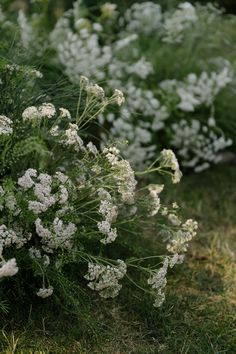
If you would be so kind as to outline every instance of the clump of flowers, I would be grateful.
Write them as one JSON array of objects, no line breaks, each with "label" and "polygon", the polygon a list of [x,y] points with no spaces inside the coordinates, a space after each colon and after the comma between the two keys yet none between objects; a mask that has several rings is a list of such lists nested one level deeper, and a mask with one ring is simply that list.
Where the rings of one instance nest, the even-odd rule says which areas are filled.
[{"label": "clump of flowers", "polygon": [[[222,15],[222,11],[212,4],[194,5],[188,2],[182,2],[175,8],[170,8],[166,12],[157,4],[150,1],[133,4],[120,14],[117,4],[106,2],[95,15],[84,9],[85,3],[74,1],[72,9],[68,10],[59,18],[51,32],[42,31],[43,11],[28,16],[21,10],[18,15],[18,23],[21,41],[19,45],[27,49],[28,55],[42,57],[47,48],[50,53],[49,61],[53,66],[60,67],[71,82],[77,85],[82,84],[80,75],[85,75],[94,80],[102,80],[106,84],[105,91],[111,95],[114,87],[118,87],[113,96],[117,99],[118,109],[100,110],[99,115],[99,122],[105,128],[100,130],[101,146],[108,144],[110,139],[128,143],[119,145],[122,154],[134,167],[141,170],[154,161],[158,152],[165,147],[174,149],[180,161],[181,166],[199,172],[222,160],[222,154],[231,144],[230,136],[234,109],[226,107],[219,112],[215,109],[219,101],[223,107],[226,100],[221,98],[222,92],[229,92],[232,105],[234,74],[231,65],[223,58],[231,59],[231,39],[224,41],[234,25],[234,19]],[[102,100],[105,94],[97,84],[86,87],[90,97],[98,94]],[[7,14],[2,13],[1,18],[3,31],[13,27],[16,33],[15,24],[7,20]],[[39,117],[50,108],[45,106],[42,112],[31,105],[24,115],[33,110],[32,119]],[[196,57],[187,55],[197,37]],[[9,65],[9,74],[18,71],[17,66]],[[230,124],[225,123],[225,109],[231,118]],[[68,134],[75,135],[75,127],[71,126],[68,130]],[[213,118],[215,122],[214,127],[208,125],[209,118]],[[57,135],[57,126],[53,126],[52,132]],[[221,54],[225,45],[228,53]],[[40,78],[40,73],[35,70],[35,74]],[[124,92],[125,102],[123,97],[118,92]],[[177,56],[173,62],[173,51]],[[227,33],[220,35],[222,29]]]},{"label": "clump of flowers", "polygon": [[[101,130],[102,146],[107,144],[110,138],[129,143],[118,146],[124,157],[130,162],[131,166],[141,170],[154,161],[158,150],[166,146],[175,150],[184,168],[192,168],[195,172],[199,172],[220,161],[222,152],[231,145],[223,129],[218,123],[218,117],[214,112],[215,105],[222,90],[232,82],[233,78],[229,63],[221,61],[221,65],[216,65],[217,69],[213,71],[210,64],[212,57],[207,61],[197,60],[197,70],[202,72],[199,76],[193,71],[187,72],[187,76],[181,80],[175,80],[171,68],[161,70],[159,59],[166,60],[161,53],[174,53],[176,45],[188,49],[191,45],[188,36],[191,31],[196,37],[199,27],[210,26],[216,18],[221,16],[221,11],[213,6],[195,6],[187,2],[180,3],[177,8],[163,12],[160,5],[150,2],[134,3],[120,15],[116,4],[106,3],[101,6],[101,13],[94,21],[89,17],[80,17],[84,12],[80,10],[82,5],[79,1],[74,3],[73,8],[65,13],[57,22],[49,37],[49,46],[55,50],[57,63],[64,68],[64,72],[72,83],[79,84],[83,74],[96,80],[102,80],[106,82],[106,92],[111,92],[115,86],[124,93],[125,103],[122,97],[119,98],[120,108],[116,109],[102,110],[99,115],[99,122],[106,127]],[[197,120],[203,128],[204,134],[196,131],[194,138],[185,140],[185,134],[182,138],[180,133],[183,120],[187,121],[191,131]],[[209,116],[216,120],[216,128],[212,129],[206,128]],[[95,93],[103,97],[103,92],[98,90],[97,86],[88,89],[91,95]],[[153,53],[153,47],[157,48],[157,53]],[[163,71],[166,77],[160,79]],[[204,153],[200,153],[204,148]]]},{"label": "clump of flowers", "polygon": [[[10,169],[2,176],[0,190],[0,256],[2,260],[0,266],[0,278],[12,277],[12,281],[17,282],[19,290],[24,285],[24,291],[45,300],[50,297],[61,295],[58,287],[57,276],[62,281],[78,283],[78,287],[84,288],[85,284],[104,298],[114,297],[118,295],[131,268],[138,269],[146,274],[150,292],[154,293],[155,307],[163,303],[167,269],[182,261],[189,242],[196,233],[197,224],[192,220],[173,222],[174,218],[178,219],[176,207],[167,208],[163,206],[159,196],[165,185],[148,185],[139,189],[137,178],[142,172],[136,173],[114,144],[100,150],[90,141],[86,141],[82,127],[95,118],[111,104],[121,105],[124,100],[121,91],[115,90],[112,95],[107,97],[101,87],[91,82],[85,77],[80,77],[81,88],[86,103],[79,107],[74,118],[66,108],[58,108],[51,103],[42,103],[27,107],[17,116],[12,116],[9,124],[12,130],[10,134],[0,135],[6,153],[8,148],[14,149],[18,143],[15,139],[15,130],[20,122],[22,131],[21,144],[27,144],[29,132],[31,139],[37,139],[44,150],[43,156],[41,150],[28,147],[25,157],[19,165],[16,161],[9,165]],[[119,251],[119,245],[126,249],[128,243],[138,243],[144,231],[142,225],[147,219],[150,226],[163,236],[163,243],[166,247],[166,255],[150,255],[150,259],[162,260],[164,264],[161,270],[148,264],[139,265],[143,260],[130,255],[123,259],[123,253]],[[158,172],[170,174],[174,183],[179,182],[181,175],[176,157],[172,151],[166,150],[161,153],[156,164],[142,173]],[[76,266],[77,272],[76,276],[68,272],[67,265]],[[25,264],[27,264],[27,279],[31,279],[30,291],[25,280]],[[113,257],[108,249],[114,249],[119,256]],[[169,230],[167,235],[163,235],[165,229]]]}]

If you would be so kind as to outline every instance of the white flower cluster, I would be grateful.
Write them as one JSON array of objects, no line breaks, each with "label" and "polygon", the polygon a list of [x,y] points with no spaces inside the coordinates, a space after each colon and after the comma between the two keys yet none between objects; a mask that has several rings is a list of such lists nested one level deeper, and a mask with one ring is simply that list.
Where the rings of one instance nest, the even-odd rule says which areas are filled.
[{"label": "white flower cluster", "polygon": [[1,224],[3,225],[0,225],[0,256],[1,256],[4,249],[4,247],[9,247],[14,244],[16,247],[16,249],[22,248],[28,241],[31,237],[31,233],[24,233],[23,230],[15,225],[15,227],[13,228],[8,228],[5,224]]},{"label": "white flower cluster", "polygon": [[195,23],[198,19],[197,13],[195,8],[192,4],[188,2],[184,2],[179,5],[177,10],[173,12],[175,13],[169,14],[168,15],[168,12],[163,25],[164,30],[164,34],[163,39],[164,42],[173,43],[178,43],[182,41],[184,32],[190,29],[193,23]]},{"label": "white flower cluster", "polygon": [[221,90],[229,84],[232,80],[232,72],[229,67],[229,63],[225,63],[228,64],[221,71],[217,72],[214,71],[209,74],[204,71],[199,77],[193,73],[189,74],[184,81],[170,80],[166,80],[161,83],[160,84],[161,89],[169,94],[176,94],[180,101],[177,106],[181,110],[187,112],[194,112],[199,105],[204,105],[209,106],[213,104],[214,100]]},{"label": "white flower cluster", "polygon": [[163,303],[165,300],[165,294],[164,290],[166,286],[167,282],[166,275],[167,275],[168,267],[173,268],[176,264],[180,264],[183,263],[184,259],[184,255],[183,255],[176,253],[171,257],[169,256],[165,257],[162,267],[158,270],[153,273],[148,279],[148,284],[151,285],[153,290],[154,290],[154,294],[155,300],[153,306],[156,307],[160,307]]},{"label": "white flower cluster", "polygon": [[18,272],[19,268],[17,267],[16,260],[14,257],[6,262],[5,261],[0,263],[0,278],[5,277],[10,277],[14,275]]},{"label": "white flower cluster", "polygon": [[41,250],[33,246],[29,248],[29,255],[31,259],[39,261],[39,260],[43,261],[41,263],[44,267],[48,267],[50,263],[50,259],[48,255],[46,254],[42,255],[42,254]]},{"label": "white flower cluster", "polygon": [[[198,223],[192,219],[188,219],[188,220],[180,225],[176,225],[181,227],[180,228],[180,229],[175,232],[173,236],[169,235],[169,237],[167,245],[167,250],[172,253],[182,253],[186,252],[188,247],[188,243],[195,237],[197,232],[196,231],[198,228]],[[178,219],[177,219],[172,216],[171,220],[172,224],[174,220],[174,224]]]},{"label": "white flower cluster", "polygon": [[117,183],[118,191],[121,195],[122,201],[128,204],[134,204],[134,198],[137,181],[135,179],[135,174],[128,161],[123,159],[119,158],[118,153],[119,155],[119,150],[114,147],[110,148],[104,148],[103,151],[107,160],[108,160],[111,166],[111,169],[114,173],[114,178]]},{"label": "white flower cluster", "polygon": [[[110,89],[115,86],[122,88],[126,98],[126,102],[121,111],[121,118],[115,119],[115,115],[105,114],[99,118],[102,123],[105,119],[112,123],[111,133],[115,137],[132,142],[127,148],[122,149],[125,156],[135,165],[142,165],[154,156],[155,145],[150,147],[152,137],[151,130],[157,131],[164,127],[164,122],[168,117],[168,113],[166,107],[161,105],[157,98],[153,95],[152,91],[139,88],[130,80],[125,86],[123,82],[127,75],[137,76],[144,80],[153,72],[152,64],[142,56],[134,61],[130,64],[125,60],[121,61],[119,53],[133,41],[137,40],[137,34],[124,33],[123,37],[104,47],[99,44],[98,33],[93,33],[92,24],[87,20],[73,18],[76,29],[79,23],[79,30],[75,33],[71,31],[69,19],[74,13],[69,11],[58,22],[52,35],[52,42],[57,50],[59,60],[65,68],[66,73],[72,82],[81,83],[81,74],[97,79],[103,79],[106,73],[106,81]],[[148,18],[149,15],[153,15],[153,5],[155,8],[155,13],[159,13],[160,9],[159,5],[148,3],[140,6],[147,9],[141,12],[138,11],[139,3],[135,11],[140,13]],[[115,94],[112,97],[116,96],[118,105],[122,105],[124,101],[123,93],[121,96],[119,90],[115,90]],[[150,122],[137,119],[133,122],[133,118],[140,115],[147,117]],[[96,88],[93,84],[93,87],[88,86],[87,91],[92,93]],[[87,47],[94,52],[93,53],[88,52]],[[104,140],[107,140],[107,136],[103,135]],[[104,50],[107,55],[102,55]]]},{"label": "white flower cluster", "polygon": [[42,240],[41,241],[44,246],[42,247],[45,251],[49,253],[53,253],[57,248],[64,249],[71,249],[73,246],[73,235],[77,232],[77,228],[74,223],[69,222],[66,226],[62,220],[57,217],[53,220],[52,227],[49,229],[44,227],[40,218],[37,218],[35,222],[36,231],[38,235]]},{"label": "white flower cluster", "polygon": [[[124,141],[130,141],[129,145],[122,148],[123,155],[130,161],[133,166],[140,168],[155,156],[156,152],[156,146],[152,144],[153,132],[156,132],[163,128],[165,124],[165,120],[168,118],[169,114],[166,107],[160,104],[159,100],[154,95],[152,91],[142,89],[137,87],[130,81],[121,88],[125,94],[126,98],[125,104],[121,108],[119,117],[117,118],[114,113],[108,113],[99,117],[101,124],[105,119],[112,124],[110,131],[113,137],[121,139]],[[106,135],[102,135],[103,139],[105,142],[107,139]]]},{"label": "white flower cluster", "polygon": [[114,17],[117,13],[116,9],[117,7],[117,5],[116,4],[107,2],[108,3],[104,3],[101,7],[101,12],[103,17],[107,18],[111,19],[110,18]]},{"label": "white flower cluster", "polygon": [[153,32],[157,31],[162,25],[162,14],[160,5],[156,4],[153,2],[145,2],[141,3],[135,3],[129,8],[125,11],[124,16],[120,20],[120,25],[125,27],[125,31],[133,33],[143,33],[147,35],[151,34]]},{"label": "white flower cluster", "polygon": [[71,115],[69,111],[67,109],[63,108],[59,108],[60,114],[60,115],[62,118],[66,118],[70,120],[71,119]]},{"label": "white flower cluster", "polygon": [[[55,28],[51,35],[51,44],[57,51],[59,60],[62,65],[65,66],[65,72],[73,83],[78,83],[82,74],[89,77],[99,80],[105,79],[104,67],[110,62],[112,55],[111,48],[108,46],[101,46],[99,42],[99,38],[97,33],[91,33],[89,28],[84,27],[80,28],[75,34],[70,28],[69,21],[66,23],[67,18],[62,17],[57,23]],[[62,38],[59,43],[58,38]]]},{"label": "white flower cluster", "polygon": [[179,183],[182,176],[182,173],[179,167],[179,164],[177,159],[173,151],[169,149],[165,149],[161,151],[161,159],[162,157],[161,165],[162,167],[169,168],[173,171],[172,178],[173,183]]},{"label": "white flower cluster", "polygon": [[103,233],[106,237],[101,240],[101,243],[106,244],[113,242],[116,239],[117,235],[117,229],[111,227],[111,224],[116,221],[117,216],[118,214],[118,210],[117,206],[112,203],[112,198],[109,192],[102,188],[101,187],[98,191],[99,196],[102,198],[99,209],[99,213],[104,216],[104,220],[100,222],[97,224],[99,231]]},{"label": "white flower cluster", "polygon": [[53,293],[53,287],[51,286],[48,287],[50,288],[40,288],[36,294],[38,294],[36,295],[42,298],[46,298],[52,295]]},{"label": "white flower cluster", "polygon": [[150,208],[150,216],[155,216],[158,212],[161,206],[161,204],[160,200],[159,195],[162,191],[164,189],[164,185],[150,185],[148,188],[152,200],[152,204]]},{"label": "white flower cluster", "polygon": [[21,41],[23,45],[26,49],[29,49],[31,44],[34,40],[35,38],[34,34],[33,29],[29,23],[28,24],[28,20],[23,10],[20,10],[18,14],[18,24],[20,28],[21,37]]},{"label": "white flower cluster", "polygon": [[23,121],[29,121],[40,120],[43,118],[51,118],[56,114],[56,110],[53,104],[49,103],[43,103],[42,105],[37,108],[38,107],[32,106],[28,107],[23,111],[22,115]]},{"label": "white flower cluster", "polygon": [[12,126],[13,123],[11,119],[3,115],[0,115],[0,135],[11,135],[13,131]]},{"label": "white flower cluster", "polygon": [[163,303],[165,299],[165,296],[164,289],[166,286],[167,282],[166,278],[168,266],[168,257],[166,257],[164,261],[163,266],[157,271],[153,274],[152,274],[148,280],[148,284],[152,286],[152,288],[155,292],[155,301],[153,305],[155,307],[160,307]]},{"label": "white flower cluster", "polygon": [[76,151],[78,151],[82,150],[83,146],[83,141],[80,137],[77,132],[78,132],[78,126],[75,124],[69,123],[69,128],[65,131],[65,135],[66,137],[64,141],[65,145],[73,146],[74,147]]},{"label": "white flower cluster", "polygon": [[42,25],[41,21],[43,18],[42,14],[34,13],[32,17],[28,18],[23,10],[19,10],[17,20],[20,32],[21,39],[20,44],[29,52],[35,56],[41,57],[45,52],[49,44],[46,36],[42,34]]},{"label": "white flower cluster", "polygon": [[232,139],[226,139],[219,129],[215,125],[215,119],[211,116],[207,123],[203,125],[199,121],[194,119],[190,123],[183,119],[178,123],[173,124],[172,127],[173,133],[171,143],[178,151],[183,166],[193,168],[195,172],[200,172],[210,167],[210,164],[217,164],[221,159],[220,152],[232,145]]},{"label": "white flower cluster", "polygon": [[88,286],[93,290],[98,291],[100,296],[105,298],[109,298],[109,297],[113,298],[117,296],[119,292],[122,287],[123,286],[117,282],[124,277],[126,273],[127,269],[126,265],[124,261],[118,259],[117,261],[118,265],[116,266],[107,265],[107,266],[100,264],[95,264],[90,262],[88,265],[88,272],[85,276],[85,279],[89,280]]},{"label": "white flower cluster", "polygon": [[[34,195],[37,199],[28,201],[28,206],[29,210],[33,211],[34,214],[39,214],[47,211],[51,207],[57,203],[62,204],[62,205],[66,203],[68,198],[68,191],[64,183],[66,183],[67,179],[68,178],[61,173],[56,173],[53,177],[47,174],[43,173],[38,174],[36,170],[32,169],[28,169],[23,176],[18,179],[18,185],[26,191],[32,188]],[[61,182],[56,193],[52,194],[52,188],[53,178]],[[64,176],[64,178],[61,177]]]}]

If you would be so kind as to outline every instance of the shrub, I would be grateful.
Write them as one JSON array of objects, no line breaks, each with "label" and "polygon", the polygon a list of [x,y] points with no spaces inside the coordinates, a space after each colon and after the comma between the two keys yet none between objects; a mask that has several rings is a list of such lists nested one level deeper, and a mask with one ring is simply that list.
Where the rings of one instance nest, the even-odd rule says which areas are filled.
[{"label": "shrub", "polygon": [[[0,276],[2,283],[1,292],[2,310],[7,299],[10,307],[13,301],[20,303],[28,298],[32,301],[36,295],[43,299],[54,296],[69,306],[76,306],[81,292],[89,293],[87,286],[105,298],[117,296],[122,286],[123,278],[130,279],[139,286],[137,279],[132,279],[132,268],[145,275],[147,284],[145,291],[153,295],[154,306],[158,307],[163,303],[167,270],[175,265],[182,262],[189,242],[196,235],[197,223],[191,219],[184,222],[178,217],[178,207],[175,202],[169,207],[162,205],[159,196],[164,187],[163,183],[145,185],[137,181],[138,176],[156,172],[170,175],[174,184],[178,182],[182,175],[176,158],[172,150],[163,150],[154,165],[149,166],[146,170],[135,173],[127,160],[123,159],[118,149],[113,145],[104,147],[100,152],[93,143],[82,139],[83,127],[95,118],[110,105],[121,105],[124,100],[122,92],[116,89],[110,97],[105,96],[103,89],[82,76],[80,80],[80,94],[78,100],[77,113],[73,121],[70,113],[66,108],[56,107],[51,103],[45,102],[27,106],[28,90],[22,91],[18,108],[13,110],[9,104],[3,105],[0,120],[1,163],[5,166],[1,169],[0,202],[0,241],[1,259]],[[14,99],[17,88],[17,82],[22,80],[22,75],[28,78],[26,84],[32,86],[41,75],[38,71],[32,80],[32,69],[7,64],[2,66],[1,75],[8,72],[8,80],[2,81],[4,92],[9,94],[9,101]],[[161,253],[139,257],[135,249],[143,240],[143,231],[156,230]],[[166,250],[164,255],[163,244]]]}]

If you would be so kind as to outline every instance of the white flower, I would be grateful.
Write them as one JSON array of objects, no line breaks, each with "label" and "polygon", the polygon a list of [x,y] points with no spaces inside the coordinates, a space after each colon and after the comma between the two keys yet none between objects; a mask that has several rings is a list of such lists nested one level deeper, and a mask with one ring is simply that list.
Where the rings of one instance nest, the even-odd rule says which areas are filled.
[{"label": "white flower", "polygon": [[208,120],[208,124],[211,128],[212,127],[216,126],[216,122],[214,117],[210,117]]},{"label": "white flower", "polygon": [[110,18],[114,16],[117,12],[116,11],[117,6],[116,4],[107,2],[108,3],[104,3],[101,7],[101,12],[104,18],[105,17]]},{"label": "white flower", "polygon": [[85,89],[88,94],[93,95],[99,98],[104,99],[105,95],[105,93],[102,87],[96,84],[88,84]]},{"label": "white flower", "polygon": [[77,151],[81,150],[83,146],[83,141],[79,136],[77,132],[78,130],[78,126],[75,124],[69,123],[69,128],[65,131],[66,139],[64,142],[67,146],[68,145],[74,146]]},{"label": "white flower", "polygon": [[38,107],[32,106],[31,106],[27,108],[23,111],[22,115],[23,121],[30,121],[40,119],[42,118],[40,113],[37,108]]},{"label": "white flower", "polygon": [[122,279],[126,273],[127,269],[125,262],[121,260],[117,260],[118,265],[116,266],[96,264],[90,262],[88,265],[88,272],[85,276],[85,279],[89,280],[88,286],[93,290],[98,291],[100,296],[106,298],[113,297],[117,296],[122,286],[118,282],[118,280]]},{"label": "white flower", "polygon": [[19,268],[17,267],[16,260],[14,257],[6,262],[1,262],[0,274],[0,278],[5,277],[13,276],[14,275],[18,272]]},{"label": "white flower", "polygon": [[51,286],[48,287],[50,288],[40,288],[36,294],[38,294],[36,295],[42,298],[46,298],[52,295],[53,293],[53,287]]},{"label": "white flower", "polygon": [[103,153],[104,153],[106,158],[112,166],[112,170],[115,172],[114,177],[117,183],[118,187],[118,191],[121,195],[122,199],[125,203],[130,204],[134,203],[134,198],[137,181],[135,179],[135,175],[133,170],[130,165],[130,163],[126,160],[118,159],[120,158],[116,155],[120,152],[114,147],[115,148],[106,149],[108,148],[103,149]]},{"label": "white flower", "polygon": [[161,155],[163,159],[163,166],[165,167],[169,167],[173,170],[174,174],[172,175],[172,179],[173,183],[178,183],[180,180],[182,176],[182,172],[180,170],[178,161],[173,151],[169,149],[165,149],[161,151]]},{"label": "white flower", "polygon": [[170,258],[169,264],[170,268],[172,268],[177,264],[182,264],[184,260],[185,256],[183,255],[181,255],[177,253],[176,254],[175,253],[171,259]]},{"label": "white flower", "polygon": [[69,111],[67,109],[63,108],[59,108],[60,113],[61,117],[71,119],[71,115]]},{"label": "white flower", "polygon": [[192,238],[196,236],[196,231],[198,228],[198,223],[192,219],[188,219],[185,223],[182,224],[180,229],[168,240],[167,249],[170,252],[175,254],[176,253],[183,253],[187,251],[188,246],[188,242],[192,240]]},{"label": "white flower", "polygon": [[33,246],[29,248],[29,254],[30,258],[35,259],[40,259],[42,258],[41,251]]},{"label": "white flower", "polygon": [[50,130],[50,134],[55,137],[60,135],[60,130],[58,125],[53,126]]},{"label": "white flower", "polygon": [[97,155],[98,151],[96,146],[91,142],[90,141],[87,145],[87,149],[94,155]]},{"label": "white flower", "polygon": [[152,199],[152,204],[150,208],[150,216],[155,216],[158,212],[161,206],[159,195],[162,191],[164,187],[164,185],[152,185],[148,187],[149,192]]},{"label": "white flower", "polygon": [[49,103],[43,103],[38,109],[39,112],[42,118],[43,117],[51,118],[56,114],[56,110],[53,104]]},{"label": "white flower", "polygon": [[168,218],[171,223],[175,226],[179,226],[181,223],[181,221],[178,217],[178,216],[172,213],[170,213],[169,215],[168,213]]},{"label": "white flower", "polygon": [[195,7],[191,4],[188,2],[186,2],[179,5],[177,10],[171,15],[166,17],[164,24],[164,29],[165,33],[163,39],[164,42],[173,43],[178,43],[182,41],[184,32],[188,30],[191,26],[192,24],[196,22],[198,18]]},{"label": "white flower", "polygon": [[105,216],[106,221],[110,222],[111,223],[115,221],[117,217],[118,213],[117,206],[113,205],[109,200],[102,200],[100,204],[99,211],[103,216]]},{"label": "white flower", "polygon": [[123,92],[117,89],[115,89],[114,94],[115,95],[113,95],[118,105],[120,106],[125,102],[125,98],[124,97]]},{"label": "white flower", "polygon": [[155,301],[153,305],[155,307],[160,307],[164,301],[165,299],[164,289],[167,283],[166,277],[167,273],[168,266],[169,264],[168,257],[166,257],[164,261],[163,266],[157,271],[156,271],[149,277],[147,282],[151,285],[153,290],[154,290]]},{"label": "white flower", "polygon": [[143,33],[149,36],[153,31],[154,33],[159,30],[162,23],[162,16],[161,9],[160,5],[154,3],[150,1],[145,1],[141,3],[135,3],[129,8],[124,12],[124,17],[120,19],[120,24],[125,27],[125,32],[138,33]]},{"label": "white flower", "polygon": [[24,189],[27,190],[31,188],[34,184],[35,183],[31,177],[37,177],[37,171],[34,169],[28,169],[23,176],[18,179],[18,185]]}]

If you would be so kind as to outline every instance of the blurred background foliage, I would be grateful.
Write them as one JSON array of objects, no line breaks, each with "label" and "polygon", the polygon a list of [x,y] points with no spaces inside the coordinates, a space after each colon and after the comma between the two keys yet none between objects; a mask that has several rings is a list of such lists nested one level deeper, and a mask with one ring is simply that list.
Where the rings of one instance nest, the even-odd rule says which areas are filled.
[{"label": "blurred background foliage", "polygon": [[[43,5],[47,6],[48,10],[53,17],[59,17],[63,11],[68,9],[72,7],[74,0],[12,0],[1,0],[1,6],[5,9],[14,11],[22,8],[26,10],[31,8],[32,6]],[[216,0],[212,1],[204,0],[190,0],[188,1],[194,4],[199,3],[205,4],[210,2],[224,8],[226,12],[236,14],[236,0]],[[168,9],[181,3],[185,0],[152,0],[152,1],[161,5],[163,9]],[[117,4],[120,10],[125,9],[135,2],[145,2],[142,0],[110,0],[110,2]],[[84,0],[83,3],[90,8],[93,8],[95,12],[100,5],[108,1],[106,0],[98,0],[100,1],[92,0]]]}]

